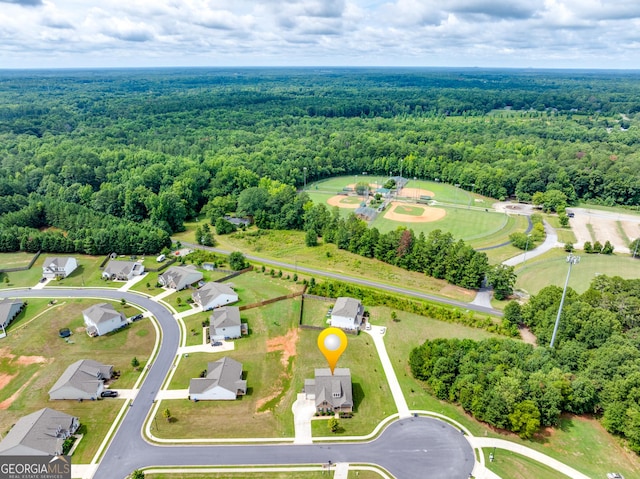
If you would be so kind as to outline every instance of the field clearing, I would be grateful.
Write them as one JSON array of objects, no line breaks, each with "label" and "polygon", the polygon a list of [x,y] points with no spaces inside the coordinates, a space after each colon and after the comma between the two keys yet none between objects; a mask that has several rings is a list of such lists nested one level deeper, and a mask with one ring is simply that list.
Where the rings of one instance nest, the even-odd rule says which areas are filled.
[{"label": "field clearing", "polygon": [[18,252],[12,253],[0,253],[0,269],[27,266],[32,259],[33,259],[34,253]]},{"label": "field clearing", "polygon": [[[0,415],[0,432],[5,433],[18,418],[44,407],[48,407],[79,416],[81,424],[86,425],[86,433],[74,455],[74,461],[78,463],[89,462],[112,423],[122,404],[122,400],[76,401],[49,401],[48,392],[68,365],[80,359],[93,359],[114,366],[114,370],[121,370],[121,377],[112,383],[112,388],[131,388],[139,375],[129,364],[135,355],[143,365],[151,353],[155,339],[154,329],[149,320],[140,321],[114,334],[90,339],[85,333],[81,311],[100,301],[94,300],[58,300],[57,305],[51,308],[47,299],[30,299],[25,309],[8,330],[8,336],[2,342],[2,372],[13,376],[0,391],[0,400],[4,409]],[[73,333],[68,343],[58,337],[58,330],[63,327],[69,327]],[[115,309],[122,310],[120,303],[114,303]],[[128,316],[132,308],[128,306],[124,310]],[[42,313],[37,319],[32,319]]]},{"label": "field clearing", "polygon": [[[475,291],[468,290],[450,285],[442,280],[438,280],[416,272],[410,272],[374,259],[364,257],[339,249],[333,244],[321,244],[316,247],[305,247],[304,242],[304,233],[295,231],[267,231],[259,236],[251,236],[245,233],[238,233],[220,238],[221,247],[231,250],[238,250],[248,254],[258,254],[266,259],[280,260],[313,268],[339,273],[358,278],[370,278],[374,273],[377,281],[393,285],[402,284],[407,288],[465,301],[471,301],[475,296]],[[237,277],[230,282],[236,283]]]},{"label": "field clearing", "polygon": [[232,287],[238,295],[239,301],[233,306],[242,306],[294,293],[302,290],[304,286],[293,281],[263,273],[258,269],[253,270],[236,277],[225,283]]},{"label": "field clearing", "polygon": [[[627,279],[640,278],[640,261],[624,255],[579,254],[581,262],[573,267],[569,283],[570,287],[579,293],[585,292],[597,274],[604,274],[610,276],[620,276]],[[566,261],[567,253],[560,249],[554,249],[540,256],[528,259],[524,267],[520,265],[515,271],[518,277],[515,288],[534,294],[549,285],[564,286],[568,269]]]}]

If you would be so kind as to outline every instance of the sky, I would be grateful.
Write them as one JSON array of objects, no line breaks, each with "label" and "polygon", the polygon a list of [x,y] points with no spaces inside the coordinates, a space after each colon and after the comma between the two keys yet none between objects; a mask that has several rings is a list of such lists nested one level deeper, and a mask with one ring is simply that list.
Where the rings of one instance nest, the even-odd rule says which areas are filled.
[{"label": "sky", "polygon": [[369,66],[560,68],[640,69],[640,0],[245,0],[0,0],[0,68],[68,68],[190,66]]}]

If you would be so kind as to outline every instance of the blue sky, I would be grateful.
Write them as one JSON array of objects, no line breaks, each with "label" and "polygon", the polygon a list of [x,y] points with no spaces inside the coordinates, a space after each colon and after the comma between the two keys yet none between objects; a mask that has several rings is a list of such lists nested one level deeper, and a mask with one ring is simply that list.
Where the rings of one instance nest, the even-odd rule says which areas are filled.
[{"label": "blue sky", "polygon": [[442,66],[581,68],[640,69],[640,0],[630,0],[254,0],[0,0],[0,68],[103,67],[190,66]]}]

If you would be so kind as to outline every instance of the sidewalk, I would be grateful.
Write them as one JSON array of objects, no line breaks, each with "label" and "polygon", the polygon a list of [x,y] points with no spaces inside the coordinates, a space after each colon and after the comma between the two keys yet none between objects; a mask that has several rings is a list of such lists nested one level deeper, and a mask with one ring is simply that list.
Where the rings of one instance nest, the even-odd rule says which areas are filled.
[{"label": "sidewalk", "polygon": [[91,479],[93,476],[99,464],[71,464],[71,478],[87,479]]},{"label": "sidewalk", "polygon": [[167,289],[161,293],[151,298],[152,300],[157,302],[172,294],[176,292],[176,290],[174,289],[169,289],[171,288]]},{"label": "sidewalk", "polygon": [[189,395],[189,389],[181,389],[179,390],[159,390],[155,398],[156,401],[160,400],[179,399],[187,399]]},{"label": "sidewalk", "polygon": [[335,466],[335,470],[333,478],[336,479],[348,479],[349,468],[349,464],[347,463],[336,463]]},{"label": "sidewalk", "polygon": [[546,236],[545,241],[540,245],[538,247],[504,261],[502,264],[509,266],[515,266],[526,261],[527,260],[543,254],[557,246],[558,239],[557,232],[550,224],[545,221],[544,223]]},{"label": "sidewalk", "polygon": [[118,291],[127,291],[137,283],[143,280],[146,276],[146,274],[142,274],[144,275],[134,276],[131,280],[127,281],[124,285],[119,288],[118,287]]},{"label": "sidewalk", "polygon": [[392,394],[397,408],[400,419],[410,417],[411,415],[407,404],[389,357],[383,340],[382,327],[372,325],[371,331],[364,330],[364,332],[368,334],[372,337],[385,373]]},{"label": "sidewalk", "polygon": [[[590,479],[589,477],[570,467],[561,462],[535,450],[522,445],[505,440],[493,438],[467,437],[468,441],[474,449],[481,448],[495,448],[508,450],[512,452],[517,453],[537,461],[573,479]],[[496,453],[496,459],[499,460],[499,453]],[[492,476],[483,476],[487,478]]]}]

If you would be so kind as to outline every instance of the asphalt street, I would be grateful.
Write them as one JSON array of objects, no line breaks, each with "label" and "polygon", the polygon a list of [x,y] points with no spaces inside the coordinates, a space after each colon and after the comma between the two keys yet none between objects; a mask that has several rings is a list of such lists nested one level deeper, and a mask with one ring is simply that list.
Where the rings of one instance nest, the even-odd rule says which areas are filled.
[{"label": "asphalt street", "polygon": [[[137,468],[167,465],[175,466],[297,464],[324,464],[331,462],[371,463],[381,465],[397,478],[467,479],[473,468],[475,459],[472,448],[460,431],[437,419],[418,417],[395,421],[376,439],[371,442],[307,445],[159,446],[148,443],[142,437],[142,427],[156,394],[173,363],[179,343],[179,328],[171,313],[161,305],[141,295],[109,289],[48,289],[42,290],[0,290],[0,297],[35,297],[58,298],[68,297],[124,299],[148,310],[157,318],[163,332],[160,350],[132,406],[128,411],[105,453],[93,479],[110,479],[123,478]],[[201,426],[210,429],[213,425],[209,423]]]},{"label": "asphalt street", "polygon": [[[503,316],[503,312],[493,308],[445,298],[413,290],[360,278],[314,269],[280,261],[245,254],[246,259],[269,265],[307,273],[316,276],[321,276],[347,282],[398,293],[412,297],[441,303],[460,308],[498,316]],[[231,251],[189,243],[181,242],[183,246],[195,249],[202,249],[222,254],[229,255]]]}]

